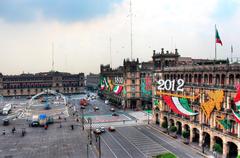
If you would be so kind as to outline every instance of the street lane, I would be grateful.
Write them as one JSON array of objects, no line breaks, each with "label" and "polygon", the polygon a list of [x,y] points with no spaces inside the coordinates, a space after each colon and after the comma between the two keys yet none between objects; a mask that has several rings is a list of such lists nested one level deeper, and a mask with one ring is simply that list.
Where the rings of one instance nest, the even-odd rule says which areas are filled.
[{"label": "street lane", "polygon": [[185,158],[201,158],[202,156],[200,155],[194,150],[187,146],[182,144],[183,143],[177,142],[177,141],[167,137],[161,133],[152,128],[145,126],[142,126],[138,127],[134,127],[150,138],[154,140],[170,151],[177,155],[178,157]]}]

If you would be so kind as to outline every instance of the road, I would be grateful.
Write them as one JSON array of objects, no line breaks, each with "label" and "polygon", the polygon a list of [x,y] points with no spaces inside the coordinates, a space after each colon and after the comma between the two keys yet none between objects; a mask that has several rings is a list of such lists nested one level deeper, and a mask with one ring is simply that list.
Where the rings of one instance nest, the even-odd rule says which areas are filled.
[{"label": "road", "polygon": [[[199,158],[203,157],[195,150],[174,139],[167,136],[154,127],[143,122],[140,122],[129,113],[115,108],[119,116],[112,116],[112,112],[109,110],[111,106],[104,103],[104,101],[99,99],[90,100],[90,105],[88,105],[84,111],[85,121],[85,130],[82,129],[81,121],[77,122],[75,120],[76,115],[81,118],[81,113],[79,103],[80,99],[86,97],[85,95],[70,96],[69,102],[71,105],[68,111],[70,115],[65,122],[62,118],[62,120],[56,120],[54,124],[49,126],[49,130],[45,130],[42,128],[30,128],[27,123],[20,119],[15,121],[8,126],[0,126],[6,130],[6,135],[0,135],[0,142],[6,142],[0,144],[0,156],[25,157],[33,157],[37,158],[44,157],[63,158],[67,157],[71,158],[80,157],[86,158],[87,154],[91,158],[97,158],[99,155],[99,141],[93,133],[92,136],[93,144],[88,146],[89,142],[88,135],[90,127],[86,120],[90,117],[93,121],[92,127],[93,129],[104,126],[107,132],[100,134],[101,156],[103,158],[149,158],[164,152],[172,152],[180,158]],[[116,127],[116,132],[110,132],[106,129],[112,125]],[[27,132],[26,136],[21,137],[21,132],[22,128],[25,128]],[[14,125],[17,130],[17,134],[12,134],[11,130]],[[94,106],[98,106],[99,110],[94,112],[93,108]],[[73,116],[74,106],[78,114]],[[71,130],[71,125],[74,125],[74,130]],[[62,128],[59,127],[61,121]]]}]

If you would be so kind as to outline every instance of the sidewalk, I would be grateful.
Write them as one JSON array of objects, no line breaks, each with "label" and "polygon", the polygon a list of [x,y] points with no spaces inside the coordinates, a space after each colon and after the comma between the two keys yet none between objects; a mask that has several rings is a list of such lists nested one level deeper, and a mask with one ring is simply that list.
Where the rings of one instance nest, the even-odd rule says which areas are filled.
[{"label": "sidewalk", "polygon": [[[212,152],[205,148],[204,151],[204,153],[202,153],[202,148],[200,147],[199,146],[197,143],[191,142],[193,143],[190,143],[186,146],[189,146],[196,150],[196,152],[197,150],[199,154],[207,158],[212,158],[214,157]],[[173,138],[169,135],[163,132],[165,129],[157,125],[152,124],[148,125],[156,129],[163,134],[185,145],[187,145],[183,143],[183,140],[181,136],[179,135],[177,135],[178,138],[177,139]]]}]

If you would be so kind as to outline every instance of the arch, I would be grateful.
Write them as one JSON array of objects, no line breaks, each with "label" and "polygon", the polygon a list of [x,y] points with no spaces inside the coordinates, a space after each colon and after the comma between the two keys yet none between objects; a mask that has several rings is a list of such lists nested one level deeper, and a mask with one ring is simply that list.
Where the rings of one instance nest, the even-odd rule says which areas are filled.
[{"label": "arch", "polygon": [[220,84],[220,75],[218,74],[216,74],[216,77],[215,84],[218,85]]},{"label": "arch", "polygon": [[155,124],[156,123],[158,126],[160,123],[159,118],[159,114],[157,113],[155,114],[156,120]]},{"label": "arch", "polygon": [[188,74],[185,74],[185,82],[188,82],[189,81]]},{"label": "arch", "polygon": [[184,124],[183,128],[184,126],[184,130],[191,132],[190,131],[190,126],[188,124]]},{"label": "arch", "polygon": [[234,75],[233,74],[229,74],[229,83],[230,85],[234,85]]},{"label": "arch", "polygon": [[176,122],[177,130],[177,134],[181,135],[182,133],[182,123],[179,121]]},{"label": "arch", "polygon": [[66,102],[66,97],[60,93],[58,93],[55,91],[47,89],[48,90],[44,90],[44,91],[39,93],[35,95],[29,100],[29,102],[28,106],[29,104],[28,109],[32,104],[33,100],[42,95],[47,94],[52,94],[56,96],[59,96],[64,99],[64,105],[66,105],[67,101]]},{"label": "arch", "polygon": [[209,74],[209,83],[210,85],[213,81],[213,75],[211,74]]},{"label": "arch", "polygon": [[213,151],[214,149],[215,144],[219,144],[222,150],[220,151],[219,151],[222,155],[223,149],[223,142],[222,138],[218,137],[219,136],[214,136],[214,142]]},{"label": "arch", "polygon": [[228,149],[231,149],[229,150],[228,150],[227,157],[230,158],[236,158],[240,153],[238,153],[238,147],[235,143],[231,142],[227,142]]},{"label": "arch", "polygon": [[192,82],[192,76],[193,75],[189,74],[189,80],[187,81]]},{"label": "arch", "polygon": [[236,83],[239,84],[240,84],[240,74],[237,74],[236,77]]},{"label": "arch", "polygon": [[227,75],[223,74],[221,76],[221,85],[225,85],[225,82],[226,78],[225,80],[226,76]]},{"label": "arch", "polygon": [[174,126],[175,124],[174,125],[174,120],[173,119],[169,119],[169,124],[170,126]]},{"label": "arch", "polygon": [[198,74],[198,81],[196,82],[201,83],[202,83],[202,75],[200,74]]},{"label": "arch", "polygon": [[208,74],[205,74],[204,77],[204,83],[208,83]]},{"label": "arch", "polygon": [[199,143],[199,141],[200,131],[196,128],[191,129],[193,130],[192,133],[193,133],[192,140],[194,142]]},{"label": "arch", "polygon": [[204,148],[206,148],[210,149],[210,143],[211,139],[209,138],[211,138],[209,133],[205,132],[203,132],[203,140],[202,144]]},{"label": "arch", "polygon": [[194,74],[194,83],[197,83],[197,74]]}]

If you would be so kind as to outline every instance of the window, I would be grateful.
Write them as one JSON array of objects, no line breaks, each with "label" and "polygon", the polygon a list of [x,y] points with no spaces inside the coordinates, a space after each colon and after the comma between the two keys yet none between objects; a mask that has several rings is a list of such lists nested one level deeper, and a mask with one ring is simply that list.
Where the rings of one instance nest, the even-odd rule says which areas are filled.
[{"label": "window", "polygon": [[132,84],[135,84],[135,80],[132,80]]},{"label": "window", "polygon": [[135,93],[132,93],[132,97],[135,97]]},{"label": "window", "polygon": [[131,91],[135,91],[135,86],[131,86]]}]

